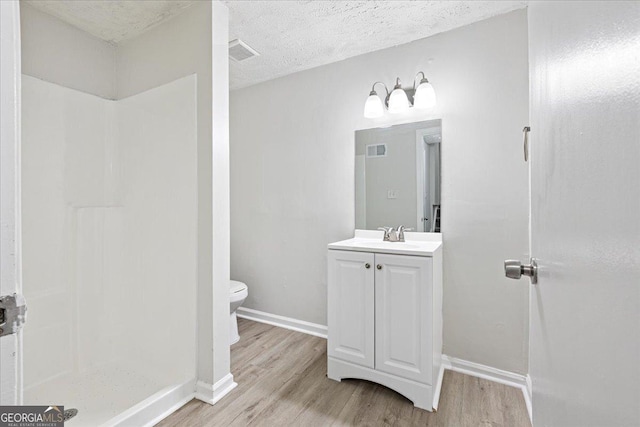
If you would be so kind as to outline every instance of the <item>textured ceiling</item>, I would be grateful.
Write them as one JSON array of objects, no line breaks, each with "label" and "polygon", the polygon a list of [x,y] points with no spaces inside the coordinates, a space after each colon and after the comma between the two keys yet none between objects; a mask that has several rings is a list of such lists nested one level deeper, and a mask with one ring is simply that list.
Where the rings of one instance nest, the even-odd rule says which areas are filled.
[{"label": "textured ceiling", "polygon": [[230,39],[240,38],[262,55],[239,63],[230,61],[230,84],[232,89],[244,87],[263,81],[370,52],[406,43],[526,6],[526,1],[236,1],[225,1],[230,11]]},{"label": "textured ceiling", "polygon": [[[462,1],[376,1],[337,1],[327,0],[305,1],[250,1],[224,0],[230,11],[230,40],[240,38],[258,51],[261,55],[239,63],[230,60],[230,87],[235,89],[362,54],[406,43],[527,6],[525,1],[486,1],[482,0]],[[199,0],[22,0],[36,7],[106,41],[117,43],[134,37],[181,12],[185,8]]]},{"label": "textured ceiling", "polygon": [[185,8],[191,5],[195,1],[177,0],[86,0],[27,0],[26,2],[32,6],[54,16],[99,38],[112,43],[117,43],[134,37],[146,31],[150,28],[178,14]]}]

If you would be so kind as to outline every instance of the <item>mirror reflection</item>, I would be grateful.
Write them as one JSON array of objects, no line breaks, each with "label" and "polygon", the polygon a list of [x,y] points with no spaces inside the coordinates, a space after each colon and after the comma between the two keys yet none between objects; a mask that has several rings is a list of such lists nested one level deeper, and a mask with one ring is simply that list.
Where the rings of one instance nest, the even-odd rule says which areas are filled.
[{"label": "mirror reflection", "polygon": [[440,232],[440,163],[441,119],[405,124],[388,127],[355,131],[355,220],[356,228],[374,230],[380,227],[398,227],[400,224],[419,232]]}]

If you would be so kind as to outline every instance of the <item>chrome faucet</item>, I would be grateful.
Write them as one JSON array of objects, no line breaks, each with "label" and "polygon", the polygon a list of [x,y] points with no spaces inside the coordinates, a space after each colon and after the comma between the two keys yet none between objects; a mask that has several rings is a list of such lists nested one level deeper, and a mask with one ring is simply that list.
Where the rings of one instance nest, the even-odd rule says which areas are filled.
[{"label": "chrome faucet", "polygon": [[405,238],[404,233],[406,231],[410,231],[414,229],[410,228],[407,228],[402,225],[401,225],[398,227],[396,239],[395,241],[401,242],[405,242]]},{"label": "chrome faucet", "polygon": [[380,230],[384,231],[383,241],[386,241],[393,242],[397,241],[397,237],[398,237],[393,227],[379,227],[378,230]]},{"label": "chrome faucet", "polygon": [[404,232],[414,230],[411,228],[407,228],[402,225],[400,225],[396,231],[393,227],[381,227],[377,229],[384,231],[383,241],[396,242],[405,242]]}]

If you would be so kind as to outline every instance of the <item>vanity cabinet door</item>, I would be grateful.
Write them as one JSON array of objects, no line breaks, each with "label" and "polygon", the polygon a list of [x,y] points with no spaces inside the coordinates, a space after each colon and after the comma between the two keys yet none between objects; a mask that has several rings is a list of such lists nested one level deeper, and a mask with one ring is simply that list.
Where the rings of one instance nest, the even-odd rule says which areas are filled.
[{"label": "vanity cabinet door", "polygon": [[375,369],[384,372],[427,384],[432,384],[432,262],[432,258],[400,255],[375,254],[375,269],[376,327],[375,340],[376,354]]},{"label": "vanity cabinet door", "polygon": [[358,252],[334,250],[329,250],[328,259],[328,356],[372,368],[374,367],[374,254]]}]

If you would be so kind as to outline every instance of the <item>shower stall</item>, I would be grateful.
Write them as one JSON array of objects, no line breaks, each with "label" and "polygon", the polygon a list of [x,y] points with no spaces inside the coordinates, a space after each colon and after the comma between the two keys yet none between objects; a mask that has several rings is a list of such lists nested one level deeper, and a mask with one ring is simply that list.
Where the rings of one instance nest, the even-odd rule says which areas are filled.
[{"label": "shower stall", "polygon": [[[2,274],[0,278],[0,296],[26,302],[27,319],[7,335],[4,319],[0,319],[0,405],[26,405],[61,406],[73,416],[67,421],[69,426],[152,426],[193,398],[212,404],[236,386],[229,369],[228,160],[228,14],[221,2],[104,0],[95,2],[7,0],[0,2],[2,42],[2,111],[0,203]],[[96,20],[120,34],[118,24],[138,32],[117,42],[93,32],[94,27],[78,25]]]},{"label": "shower stall", "polygon": [[59,405],[79,410],[71,425],[137,424],[130,416],[165,394],[182,388],[190,395],[195,384],[196,307],[196,78],[192,75],[122,100],[108,100],[24,75],[22,79],[22,161],[23,290],[30,307],[28,325],[24,330],[24,404]]}]

